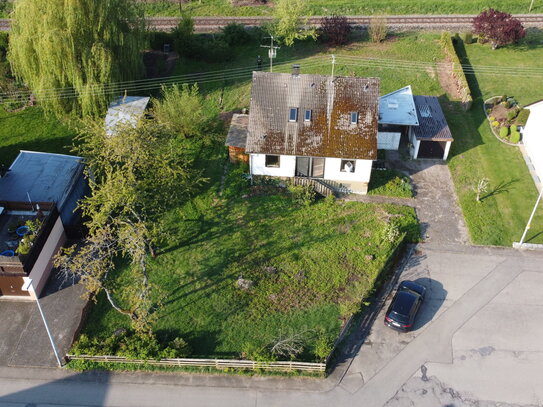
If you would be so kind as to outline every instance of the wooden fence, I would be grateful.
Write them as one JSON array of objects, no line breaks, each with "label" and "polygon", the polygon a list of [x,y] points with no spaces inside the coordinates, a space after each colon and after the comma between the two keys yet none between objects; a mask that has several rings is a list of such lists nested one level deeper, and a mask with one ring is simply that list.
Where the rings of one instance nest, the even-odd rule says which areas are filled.
[{"label": "wooden fence", "polygon": [[68,360],[82,360],[107,363],[146,364],[156,366],[181,367],[209,367],[221,370],[226,368],[241,369],[260,370],[259,369],[291,372],[292,371],[317,372],[324,372],[327,364],[321,363],[297,362],[293,361],[263,362],[244,360],[212,359],[198,359],[178,358],[154,360],[142,360],[128,359],[124,357],[116,356],[65,355]]}]

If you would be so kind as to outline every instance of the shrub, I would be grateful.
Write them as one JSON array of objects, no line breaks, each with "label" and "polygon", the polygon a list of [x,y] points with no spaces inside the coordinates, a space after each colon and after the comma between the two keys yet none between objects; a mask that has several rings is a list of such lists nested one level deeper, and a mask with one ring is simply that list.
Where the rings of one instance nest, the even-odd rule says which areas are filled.
[{"label": "shrub", "polygon": [[381,42],[385,40],[387,35],[387,22],[385,17],[379,16],[375,16],[371,18],[370,23],[368,29],[369,35],[372,42]]},{"label": "shrub", "polygon": [[333,350],[333,344],[325,333],[322,333],[318,335],[315,343],[313,352],[318,359],[317,362],[323,362]]},{"label": "shrub", "polygon": [[492,124],[493,127],[499,127],[500,125],[501,124],[497,121],[493,121]]},{"label": "shrub", "polygon": [[289,184],[288,189],[294,202],[299,205],[308,206],[315,200],[316,194],[314,190],[311,186],[307,185],[306,186]]},{"label": "shrub", "polygon": [[191,55],[193,50],[196,46],[194,43],[194,23],[191,17],[187,16],[183,16],[177,26],[172,32],[174,43],[174,48],[180,55],[189,56]]},{"label": "shrub", "polygon": [[232,23],[227,24],[222,30],[223,36],[224,41],[230,46],[240,45],[247,44],[251,39],[250,35],[242,24]]},{"label": "shrub", "polygon": [[347,43],[349,35],[351,31],[351,27],[346,17],[344,16],[333,15],[331,16],[322,18],[321,23],[321,27],[322,37],[328,45],[333,46],[343,45]]},{"label": "shrub", "polygon": [[473,41],[472,33],[469,32],[464,34],[464,43],[467,44],[471,44]]},{"label": "shrub", "polygon": [[510,121],[514,119],[517,115],[518,112],[516,110],[512,110],[507,113],[507,120]]},{"label": "shrub", "polygon": [[495,49],[499,46],[513,43],[525,37],[526,33],[520,21],[512,16],[508,13],[501,12],[491,8],[480,13],[473,21],[473,32],[484,37],[492,43],[492,48]]},{"label": "shrub", "polygon": [[511,125],[510,128],[511,133],[518,131],[518,129],[516,125]]},{"label": "shrub", "polygon": [[502,138],[506,138],[509,134],[509,128],[505,126],[504,126],[500,128],[499,136]]},{"label": "shrub", "polygon": [[526,109],[522,109],[518,114],[515,123],[516,124],[520,126],[525,126],[527,121],[530,114],[530,110]]},{"label": "shrub", "polygon": [[495,117],[494,116],[490,116],[489,119],[492,123],[493,122],[495,121]]},{"label": "shrub", "polygon": [[520,139],[520,133],[517,131],[511,133],[510,140],[513,143],[519,143]]}]

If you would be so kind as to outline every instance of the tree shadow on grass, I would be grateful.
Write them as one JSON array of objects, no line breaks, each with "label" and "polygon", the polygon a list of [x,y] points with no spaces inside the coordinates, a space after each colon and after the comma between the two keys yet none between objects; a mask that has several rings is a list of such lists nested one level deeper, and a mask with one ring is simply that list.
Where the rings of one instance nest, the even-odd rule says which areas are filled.
[{"label": "tree shadow on grass", "polygon": [[480,198],[480,201],[482,201],[493,196],[494,196],[498,195],[502,193],[506,193],[510,191],[510,187],[516,183],[519,182],[519,179],[512,179],[508,181],[502,181],[494,188],[488,193]]}]

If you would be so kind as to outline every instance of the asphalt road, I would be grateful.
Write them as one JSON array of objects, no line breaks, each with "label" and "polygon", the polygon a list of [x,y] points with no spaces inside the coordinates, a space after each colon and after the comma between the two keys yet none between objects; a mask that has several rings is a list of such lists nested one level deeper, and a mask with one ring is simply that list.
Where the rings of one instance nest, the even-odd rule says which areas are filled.
[{"label": "asphalt road", "polygon": [[335,376],[325,380],[300,379],[292,381],[264,377],[246,378],[227,376],[207,376],[155,374],[82,374],[52,369],[0,368],[0,406],[34,405],[39,406],[237,406],[428,406],[445,405],[466,406],[505,405],[542,405],[543,388],[540,384],[543,376],[543,315],[540,300],[543,289],[543,253],[461,246],[452,246],[445,250],[421,244],[408,263],[402,277],[416,279],[429,287],[428,297],[413,333],[405,335],[386,329],[379,315],[368,338],[340,382]]}]

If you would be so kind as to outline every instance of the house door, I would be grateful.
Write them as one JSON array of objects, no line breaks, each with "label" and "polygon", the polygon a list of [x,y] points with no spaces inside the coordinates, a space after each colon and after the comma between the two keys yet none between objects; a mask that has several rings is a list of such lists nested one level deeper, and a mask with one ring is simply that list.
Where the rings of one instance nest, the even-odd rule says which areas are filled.
[{"label": "house door", "polygon": [[300,177],[309,177],[310,175],[310,170],[311,158],[309,157],[296,157],[296,167],[295,176]]},{"label": "house door", "polygon": [[296,157],[296,167],[295,176],[300,177],[324,178],[324,172],[325,158],[300,157]]}]

